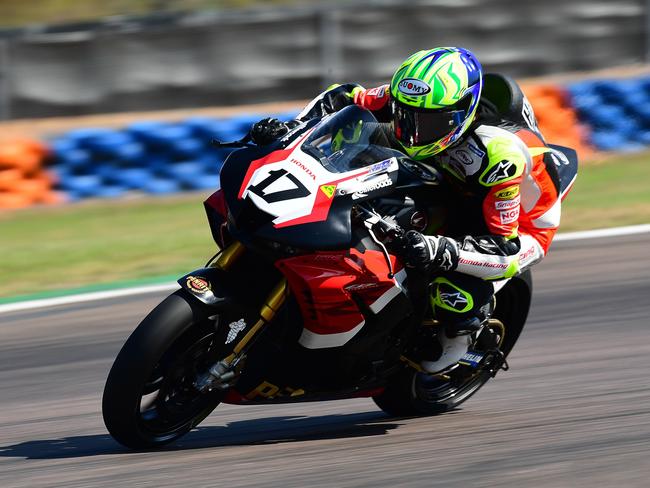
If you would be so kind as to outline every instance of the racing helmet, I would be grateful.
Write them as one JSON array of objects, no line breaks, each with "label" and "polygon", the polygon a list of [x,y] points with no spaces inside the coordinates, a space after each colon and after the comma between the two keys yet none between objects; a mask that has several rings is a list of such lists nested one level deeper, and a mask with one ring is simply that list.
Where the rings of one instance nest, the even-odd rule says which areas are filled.
[{"label": "racing helmet", "polygon": [[420,160],[430,157],[446,149],[462,136],[474,120],[477,110],[483,82],[481,65],[471,52],[462,48],[452,47],[440,47],[415,53],[405,60],[392,77],[390,86],[392,121],[394,134],[405,152],[413,159]]}]

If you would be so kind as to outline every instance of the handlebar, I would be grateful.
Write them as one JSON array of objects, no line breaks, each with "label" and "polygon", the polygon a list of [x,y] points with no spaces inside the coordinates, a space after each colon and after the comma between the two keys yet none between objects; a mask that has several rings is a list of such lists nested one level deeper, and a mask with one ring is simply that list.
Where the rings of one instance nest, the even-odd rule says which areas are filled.
[{"label": "handlebar", "polygon": [[406,243],[405,231],[400,226],[381,217],[378,213],[371,209],[364,208],[361,204],[356,207],[364,217],[364,224],[374,242],[381,248],[387,263],[389,270],[389,278],[392,279],[394,275],[393,268],[388,249],[397,254],[404,250]]},{"label": "handlebar", "polygon": [[248,143],[252,142],[252,137],[249,131],[244,137],[236,141],[227,142],[223,142],[216,139],[211,139],[211,146],[218,148],[232,148],[253,147]]}]

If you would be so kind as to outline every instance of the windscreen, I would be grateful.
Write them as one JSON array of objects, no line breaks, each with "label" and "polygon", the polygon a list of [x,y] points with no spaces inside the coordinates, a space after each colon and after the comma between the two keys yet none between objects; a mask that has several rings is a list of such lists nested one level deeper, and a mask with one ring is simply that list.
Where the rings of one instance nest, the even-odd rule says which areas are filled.
[{"label": "windscreen", "polygon": [[390,144],[384,128],[385,124],[379,123],[371,112],[356,106],[349,106],[322,121],[304,142],[302,146],[302,150],[320,161],[323,166],[330,172],[341,173],[367,166],[387,158],[387,154],[398,152],[390,148]]}]

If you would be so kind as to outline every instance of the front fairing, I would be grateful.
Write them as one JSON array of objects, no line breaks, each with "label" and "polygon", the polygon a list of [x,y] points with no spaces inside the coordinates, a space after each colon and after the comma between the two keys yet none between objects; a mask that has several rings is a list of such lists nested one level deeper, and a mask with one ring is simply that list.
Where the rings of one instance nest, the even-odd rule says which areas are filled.
[{"label": "front fairing", "polygon": [[245,243],[256,241],[265,241],[294,247],[300,249],[338,249],[348,247],[351,240],[351,229],[350,204],[341,199],[333,199],[325,220],[278,227],[274,222],[275,216],[260,209],[251,198],[238,198],[238,192],[248,170],[248,163],[271,153],[268,149],[249,148],[238,151],[231,155],[221,171],[221,182],[225,195],[228,212],[228,224],[230,235]]},{"label": "front fairing", "polygon": [[400,162],[406,156],[389,147],[388,141],[381,133],[381,126],[370,113],[357,107],[349,107],[323,120],[310,121],[271,146],[246,148],[231,154],[221,170],[221,182],[229,212],[229,232],[243,243],[263,241],[270,246],[283,247],[290,246],[297,249],[345,249],[350,247],[352,237],[351,210],[355,204],[392,193],[401,188],[437,184],[436,174],[428,179],[422,178]]}]

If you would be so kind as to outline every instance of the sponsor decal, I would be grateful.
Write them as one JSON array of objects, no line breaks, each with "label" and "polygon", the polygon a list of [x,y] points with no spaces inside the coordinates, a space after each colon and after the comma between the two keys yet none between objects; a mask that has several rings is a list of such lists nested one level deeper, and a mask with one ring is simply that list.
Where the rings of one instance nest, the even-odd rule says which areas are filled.
[{"label": "sponsor decal", "polygon": [[463,355],[459,361],[459,363],[465,364],[473,367],[477,367],[483,358],[483,354],[477,352],[469,351]]},{"label": "sponsor decal", "polygon": [[507,180],[515,176],[517,169],[516,165],[511,161],[506,160],[502,160],[497,164],[481,178],[482,183],[486,185],[491,186],[501,181]]},{"label": "sponsor decal", "polygon": [[382,188],[387,187],[392,185],[392,180],[387,177],[377,180],[368,182],[362,187],[357,189],[352,195],[353,200],[366,197],[368,193],[378,190]]},{"label": "sponsor decal", "polygon": [[468,149],[477,156],[482,159],[485,155],[485,152],[472,143],[468,143],[467,146]]},{"label": "sponsor decal", "polygon": [[398,90],[402,93],[409,96],[420,96],[425,95],[431,91],[431,87],[426,83],[420,80],[412,78],[406,78],[399,82],[398,86]]},{"label": "sponsor decal", "polygon": [[464,150],[458,150],[454,152],[454,157],[458,159],[465,165],[469,165],[473,164],[474,160],[468,152]]},{"label": "sponsor decal", "polygon": [[464,258],[459,258],[459,264],[464,264],[464,265],[484,267],[489,268],[501,269],[505,269],[509,266],[507,264],[472,260]]},{"label": "sponsor decal", "polygon": [[533,108],[528,100],[524,95],[523,101],[522,112],[522,116],[525,121],[531,130],[535,132],[538,132],[537,122],[534,113]]},{"label": "sponsor decal", "polygon": [[551,153],[551,158],[556,166],[559,167],[562,165],[569,165],[569,161],[565,154],[558,150],[554,149],[552,149],[550,155]]},{"label": "sponsor decal", "polygon": [[496,201],[495,204],[495,208],[498,210],[506,210],[515,208],[519,206],[520,204],[521,197],[517,196],[516,198],[509,200],[504,200]]},{"label": "sponsor decal", "polygon": [[443,252],[442,256],[442,260],[439,266],[440,268],[441,269],[446,271],[451,269],[453,266],[452,256],[451,252],[448,247]]},{"label": "sponsor decal", "polygon": [[294,158],[291,158],[290,161],[291,162],[307,173],[308,176],[314,180],[316,180],[316,176],[308,166],[298,160]]},{"label": "sponsor decal", "polygon": [[363,283],[359,284],[354,284],[345,286],[345,289],[349,291],[357,291],[377,288],[381,286],[383,286],[379,283]]},{"label": "sponsor decal", "polygon": [[532,245],[529,249],[519,255],[519,264],[522,265],[529,261],[531,257],[535,256],[535,247]]},{"label": "sponsor decal", "polygon": [[465,296],[459,292],[454,292],[452,293],[440,293],[440,300],[445,304],[452,308],[457,309],[462,309],[469,304]]},{"label": "sponsor decal", "polygon": [[225,343],[226,344],[233,342],[239,333],[246,328],[246,323],[243,318],[239,320],[228,325],[230,329],[227,335]]},{"label": "sponsor decal", "polygon": [[336,185],[321,185],[320,189],[328,198],[332,198],[334,194],[336,189]]},{"label": "sponsor decal", "polygon": [[192,276],[188,276],[186,282],[187,287],[192,291],[202,294],[210,291],[211,287],[210,283],[206,280],[202,278]]},{"label": "sponsor decal", "polygon": [[519,185],[512,185],[495,193],[495,198],[499,200],[508,200],[512,199],[518,195],[519,195]]},{"label": "sponsor decal", "polygon": [[276,396],[287,396],[294,397],[304,395],[305,391],[300,388],[296,389],[286,386],[282,389],[274,384],[264,380],[256,388],[245,395],[245,398],[250,400],[259,397],[266,398],[264,399],[272,398]]},{"label": "sponsor decal", "polygon": [[519,217],[519,208],[509,210],[500,212],[500,220],[502,224],[508,224],[517,221]]},{"label": "sponsor decal", "polygon": [[391,164],[397,160],[394,158],[390,158],[376,163],[371,166],[370,167],[368,171],[368,175],[372,175],[386,170],[390,168]]},{"label": "sponsor decal", "polygon": [[411,215],[410,222],[411,225],[415,230],[422,231],[426,228],[428,224],[428,220],[426,214],[423,212],[418,210]]},{"label": "sponsor decal", "polygon": [[314,257],[315,260],[330,261],[339,261],[345,258],[343,257],[345,256],[338,254],[316,254]]},{"label": "sponsor decal", "polygon": [[383,84],[382,86],[369,89],[366,93],[366,95],[371,96],[378,97],[376,98],[381,98],[384,96],[385,92],[385,87]]}]

